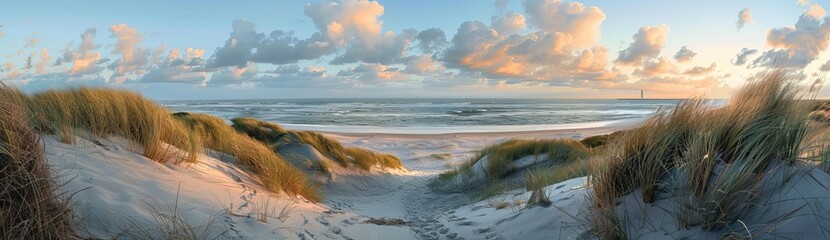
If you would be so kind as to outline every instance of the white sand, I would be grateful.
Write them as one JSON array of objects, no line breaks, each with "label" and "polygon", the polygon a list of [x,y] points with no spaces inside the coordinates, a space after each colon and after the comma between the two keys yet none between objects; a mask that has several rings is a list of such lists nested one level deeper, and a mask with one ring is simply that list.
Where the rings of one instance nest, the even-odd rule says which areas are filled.
[{"label": "white sand", "polygon": [[[432,192],[426,185],[429,180],[453,164],[458,164],[475,151],[489,144],[515,137],[536,138],[581,138],[627,128],[633,123],[577,129],[498,133],[469,133],[422,135],[369,133],[326,133],[349,146],[359,146],[398,155],[402,160],[408,171],[358,173],[338,169],[335,182],[323,188],[325,200],[318,204],[271,193],[257,185],[248,174],[232,164],[207,156],[201,156],[196,164],[159,164],[140,155],[141,148],[121,138],[93,139],[78,138],[75,145],[62,144],[56,136],[43,136],[49,163],[66,184],[60,190],[74,194],[73,204],[82,226],[93,236],[111,238],[124,232],[145,236],[158,236],[152,225],[158,219],[185,219],[193,226],[199,226],[196,232],[207,238],[260,239],[476,239],[548,239],[578,237],[586,231],[572,216],[580,215],[587,191],[582,186],[584,178],[574,179],[547,187],[554,207],[525,209],[523,204],[501,209],[489,208],[494,199],[473,203],[464,194],[448,194]],[[383,226],[364,222],[371,218],[399,218],[410,223],[400,226]],[[530,193],[520,191],[495,197],[521,203]],[[435,154],[447,155],[447,159],[435,158]],[[141,226],[148,228],[151,232],[141,233]],[[259,216],[265,216],[265,221],[258,221]],[[279,214],[284,209],[288,209],[287,214]]]}]

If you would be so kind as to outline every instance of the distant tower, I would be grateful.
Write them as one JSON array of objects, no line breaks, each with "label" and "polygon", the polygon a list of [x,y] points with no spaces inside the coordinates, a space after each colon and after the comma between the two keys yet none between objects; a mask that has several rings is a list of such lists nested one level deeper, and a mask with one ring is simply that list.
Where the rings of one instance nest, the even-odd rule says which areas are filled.
[{"label": "distant tower", "polygon": [[641,89],[641,99],[644,99],[644,90]]}]

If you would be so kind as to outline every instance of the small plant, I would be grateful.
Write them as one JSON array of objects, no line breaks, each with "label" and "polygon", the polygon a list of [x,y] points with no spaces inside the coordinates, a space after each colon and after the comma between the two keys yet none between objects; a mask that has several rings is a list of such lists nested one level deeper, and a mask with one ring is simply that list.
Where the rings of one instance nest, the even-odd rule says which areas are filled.
[{"label": "small plant", "polygon": [[530,171],[525,174],[525,184],[528,191],[531,191],[531,195],[527,201],[527,209],[537,205],[545,207],[549,206],[552,203],[544,189],[548,186],[541,172],[537,171]]}]

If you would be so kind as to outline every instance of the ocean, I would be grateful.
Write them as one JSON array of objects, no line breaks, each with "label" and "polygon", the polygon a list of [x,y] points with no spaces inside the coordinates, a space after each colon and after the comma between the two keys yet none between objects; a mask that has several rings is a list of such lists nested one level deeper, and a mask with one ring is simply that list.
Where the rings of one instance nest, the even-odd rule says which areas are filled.
[{"label": "ocean", "polygon": [[671,110],[680,100],[573,100],[551,99],[265,99],[263,100],[205,100],[167,101],[161,103],[173,111],[205,113],[218,116],[228,120],[238,117],[252,117],[281,124],[290,128],[308,130],[340,130],[349,129],[356,132],[405,132],[409,130],[421,132],[427,130],[432,133],[470,131],[487,129],[507,131],[514,130],[535,130],[556,128],[561,126],[582,127],[611,122],[645,118],[659,110]]}]

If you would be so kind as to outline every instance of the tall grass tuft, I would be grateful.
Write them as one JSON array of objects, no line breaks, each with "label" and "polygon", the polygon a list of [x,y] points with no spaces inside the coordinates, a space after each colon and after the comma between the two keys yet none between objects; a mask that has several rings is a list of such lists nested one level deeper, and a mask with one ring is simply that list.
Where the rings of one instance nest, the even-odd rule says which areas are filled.
[{"label": "tall grass tuft", "polygon": [[267,188],[275,192],[284,191],[289,194],[298,194],[312,201],[318,201],[322,198],[317,191],[318,187],[309,181],[306,175],[296,167],[288,163],[279,155],[268,146],[244,134],[237,132],[220,118],[204,114],[186,113],[177,113],[173,115],[196,133],[204,147],[229,154],[234,156],[240,165],[247,167],[257,175],[261,183]]},{"label": "tall grass tuft", "polygon": [[501,177],[513,170],[513,161],[528,156],[541,155],[545,158],[547,162],[556,163],[568,163],[584,159],[590,156],[590,150],[579,142],[571,139],[522,140],[518,139],[514,139],[487,147],[482,150],[468,162],[470,166],[487,155],[488,158],[487,172],[494,177]]},{"label": "tall grass tuft", "polygon": [[29,127],[27,110],[25,107],[28,100],[25,95],[16,90],[0,85],[0,230],[2,239],[75,239],[75,233],[71,227],[72,217],[71,210],[66,201],[55,195],[56,188],[44,158],[40,142],[36,133]]},{"label": "tall grass tuft", "polygon": [[402,164],[399,158],[389,154],[375,152],[364,148],[349,147],[345,147],[338,141],[316,132],[308,131],[285,130],[277,124],[259,120],[252,118],[236,118],[231,120],[234,129],[275,148],[280,144],[288,143],[305,144],[309,145],[342,167],[350,168],[355,167],[363,170],[367,170],[376,165],[382,168],[403,168]]},{"label": "tall grass tuft", "polygon": [[807,101],[800,101],[801,96],[789,75],[781,71],[772,71],[761,79],[751,81],[735,94],[728,104],[719,108],[712,106],[701,99],[688,100],[678,104],[672,112],[654,115],[639,128],[628,131],[607,149],[608,155],[596,161],[592,168],[593,202],[597,212],[593,228],[606,236],[623,236],[621,229],[614,209],[618,198],[637,189],[641,190],[643,202],[650,203],[656,201],[658,191],[680,188],[679,193],[686,192],[685,213],[674,215],[685,227],[700,226],[705,230],[720,229],[734,223],[753,206],[759,194],[758,185],[766,174],[782,164],[798,163],[805,138],[811,130],[809,123],[809,112],[815,106]]},{"label": "tall grass tuft", "polygon": [[192,133],[179,122],[174,120],[166,109],[145,98],[138,94],[122,90],[83,87],[78,89],[44,91],[31,96],[28,106],[35,122],[33,126],[40,131],[48,133],[59,133],[66,143],[71,137],[72,129],[82,129],[99,136],[112,135],[122,136],[142,144],[145,148],[143,154],[149,158],[162,162],[170,160],[170,153],[166,143],[187,151],[187,160],[195,160],[200,149],[193,139]]},{"label": "tall grass tuft", "polygon": [[363,148],[355,147],[349,147],[344,149],[346,153],[353,158],[354,167],[355,166],[363,170],[367,170],[371,169],[371,167],[376,165],[382,168],[389,168],[398,169],[403,168],[402,164],[399,158],[391,154],[379,153]]}]

